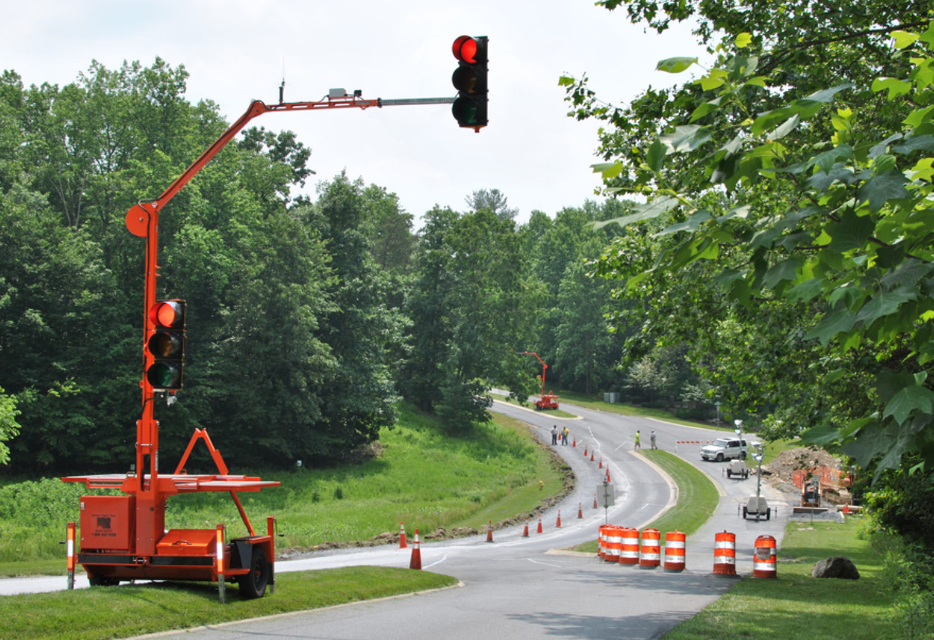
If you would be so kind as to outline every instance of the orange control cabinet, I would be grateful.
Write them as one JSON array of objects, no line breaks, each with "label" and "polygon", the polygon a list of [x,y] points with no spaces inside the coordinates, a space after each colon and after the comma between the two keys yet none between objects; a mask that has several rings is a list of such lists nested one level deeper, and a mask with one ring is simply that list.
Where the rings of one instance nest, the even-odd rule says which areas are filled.
[{"label": "orange control cabinet", "polygon": [[81,548],[102,550],[132,552],[135,538],[135,496],[85,496],[81,498],[80,515]]}]

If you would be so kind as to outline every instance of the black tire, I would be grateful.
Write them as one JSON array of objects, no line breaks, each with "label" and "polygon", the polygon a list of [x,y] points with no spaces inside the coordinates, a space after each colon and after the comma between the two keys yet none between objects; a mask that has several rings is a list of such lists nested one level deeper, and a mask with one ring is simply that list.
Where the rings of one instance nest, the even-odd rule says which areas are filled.
[{"label": "black tire", "polygon": [[747,517],[747,507],[744,506],[742,510],[743,518],[744,519],[748,518]]},{"label": "black tire", "polygon": [[724,459],[723,453],[722,452],[717,454],[715,460],[718,462],[722,462]]},{"label": "black tire", "polygon": [[745,460],[747,456],[746,452],[741,452],[740,454],[740,458],[741,460]]},{"label": "black tire", "polygon": [[749,477],[749,472],[750,471],[746,470],[743,475],[744,479],[748,479]]},{"label": "black tire", "polygon": [[766,515],[766,520],[770,520],[770,515],[771,509],[769,508],[767,508]]},{"label": "black tire", "polygon": [[270,567],[265,550],[260,546],[254,546],[250,565],[251,573],[238,577],[240,595],[248,599],[254,599],[264,597],[270,576]]}]

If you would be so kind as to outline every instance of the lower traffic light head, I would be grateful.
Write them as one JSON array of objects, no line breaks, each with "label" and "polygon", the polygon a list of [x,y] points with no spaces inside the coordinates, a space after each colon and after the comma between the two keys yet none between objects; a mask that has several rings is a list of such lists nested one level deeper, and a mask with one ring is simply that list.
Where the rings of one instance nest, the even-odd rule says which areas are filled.
[{"label": "lower traffic light head", "polygon": [[459,125],[466,128],[478,128],[487,126],[488,122],[487,118],[486,95],[480,97],[468,96],[463,96],[456,99],[452,107],[452,112]]}]

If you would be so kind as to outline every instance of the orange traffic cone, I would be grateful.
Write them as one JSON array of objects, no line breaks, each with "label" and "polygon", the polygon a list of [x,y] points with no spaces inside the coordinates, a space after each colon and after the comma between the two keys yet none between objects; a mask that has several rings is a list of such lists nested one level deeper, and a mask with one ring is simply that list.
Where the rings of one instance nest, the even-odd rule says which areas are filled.
[{"label": "orange traffic cone", "polygon": [[602,456],[599,461],[599,463],[598,468],[602,469],[603,468],[602,461]]},{"label": "orange traffic cone", "polygon": [[582,511],[582,502],[579,502],[579,509],[578,518],[581,519],[583,518]]},{"label": "orange traffic cone", "polygon": [[524,529],[522,536],[525,537],[529,537],[529,532],[528,517],[527,517]]},{"label": "orange traffic cone", "polygon": [[595,492],[594,499],[593,508],[598,508],[597,494]]},{"label": "orange traffic cone", "polygon": [[572,447],[576,447],[576,437],[575,437],[572,443]]},{"label": "orange traffic cone", "polygon": [[418,570],[422,570],[421,561],[420,549],[418,531],[416,527],[415,531],[410,563],[410,569]]},{"label": "orange traffic cone", "polygon": [[588,451],[586,447],[585,448],[584,455],[585,459],[588,455]]},{"label": "orange traffic cone", "polygon": [[537,533],[541,534],[542,532],[543,534],[543,528],[542,523],[541,516],[539,516],[538,526],[537,529]]},{"label": "orange traffic cone", "polygon": [[845,514],[849,514],[850,512],[848,506],[848,504],[845,504],[842,513]]},{"label": "orange traffic cone", "polygon": [[606,475],[606,479],[607,483],[609,483],[611,482],[611,478],[610,473],[608,468],[607,467]]},{"label": "orange traffic cone", "polygon": [[594,457],[593,452],[591,452],[590,459],[590,461],[594,461]]},{"label": "orange traffic cone", "polygon": [[486,542],[493,542],[493,529],[491,520],[489,521],[488,530],[488,534]]},{"label": "orange traffic cone", "polygon": [[558,510],[558,514],[557,518],[556,527],[559,528],[561,527],[561,519],[560,510]]},{"label": "orange traffic cone", "polygon": [[407,542],[406,533],[404,527],[404,523],[400,521],[400,544],[399,548],[404,549],[408,547]]}]

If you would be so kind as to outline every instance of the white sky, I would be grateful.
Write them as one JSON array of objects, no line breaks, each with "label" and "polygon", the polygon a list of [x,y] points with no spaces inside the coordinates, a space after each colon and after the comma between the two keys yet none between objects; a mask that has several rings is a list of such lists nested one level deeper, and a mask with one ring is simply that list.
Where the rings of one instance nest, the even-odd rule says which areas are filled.
[{"label": "white sky", "polygon": [[315,182],[329,180],[345,168],[351,180],[360,177],[398,194],[403,207],[418,218],[435,204],[465,210],[464,198],[475,190],[499,188],[524,223],[535,208],[552,216],[564,206],[581,206],[601,183],[592,170],[598,123],[569,119],[559,76],[587,74],[601,98],[622,105],[651,85],[664,86],[686,78],[654,71],[658,59],[699,53],[687,28],[674,29],[661,36],[628,24],[623,8],[610,13],[589,0],[355,0],[161,0],[0,0],[0,68],[17,71],[25,84],[70,83],[96,59],[111,70],[134,59],[149,67],[158,55],[174,67],[182,63],[189,72],[188,100],[213,99],[229,122],[238,118],[255,98],[274,105],[285,68],[285,101],[320,100],[330,88],[361,89],[365,98],[410,98],[454,96],[450,77],[457,65],[450,48],[457,35],[489,36],[489,126],[478,133],[458,127],[447,105],[264,114],[250,124],[272,130],[291,129],[312,152],[309,164],[316,173],[305,187],[313,198]]}]

